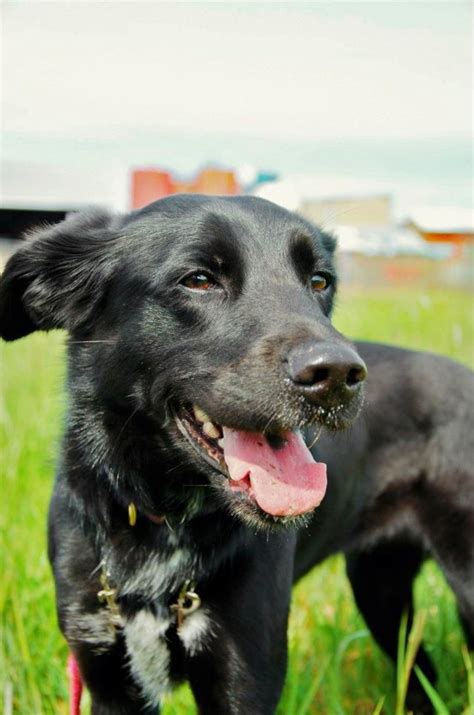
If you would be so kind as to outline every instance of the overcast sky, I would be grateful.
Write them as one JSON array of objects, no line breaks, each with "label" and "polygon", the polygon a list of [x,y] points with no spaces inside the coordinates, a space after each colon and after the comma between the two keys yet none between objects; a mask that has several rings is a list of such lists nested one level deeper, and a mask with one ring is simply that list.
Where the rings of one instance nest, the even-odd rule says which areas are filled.
[{"label": "overcast sky", "polygon": [[339,2],[283,3],[37,2],[3,2],[3,127],[7,134],[78,139],[118,140],[131,134],[152,132],[241,134],[258,137],[310,139],[376,137],[468,137],[471,131],[472,31],[470,2]]}]

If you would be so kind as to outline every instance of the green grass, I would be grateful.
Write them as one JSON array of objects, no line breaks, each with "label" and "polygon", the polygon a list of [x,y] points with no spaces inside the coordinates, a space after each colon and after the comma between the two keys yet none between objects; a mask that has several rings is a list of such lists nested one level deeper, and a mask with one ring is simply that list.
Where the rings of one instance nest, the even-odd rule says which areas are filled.
[{"label": "green grass", "polygon": [[[66,713],[66,648],[55,623],[53,584],[46,557],[45,520],[64,411],[63,382],[63,336],[59,332],[48,336],[39,334],[0,348],[0,378],[2,386],[0,405],[1,522],[0,587],[0,689],[6,702],[12,697],[14,714],[31,715]],[[290,649],[287,680],[278,715],[369,715],[396,712],[396,680],[393,667],[376,647],[355,608],[340,557],[333,558],[315,570],[295,588],[289,630]],[[444,353],[472,366],[474,343],[471,300],[466,294],[451,291],[404,292],[390,288],[382,291],[355,291],[341,295],[334,322],[346,334],[367,339],[379,340]],[[462,650],[462,640],[453,597],[436,567],[428,562],[416,584],[417,606],[425,612],[425,644],[441,674],[435,696],[451,714],[474,713],[474,685],[471,661]],[[179,715],[196,712],[189,691],[184,686],[166,701],[165,715]]]}]

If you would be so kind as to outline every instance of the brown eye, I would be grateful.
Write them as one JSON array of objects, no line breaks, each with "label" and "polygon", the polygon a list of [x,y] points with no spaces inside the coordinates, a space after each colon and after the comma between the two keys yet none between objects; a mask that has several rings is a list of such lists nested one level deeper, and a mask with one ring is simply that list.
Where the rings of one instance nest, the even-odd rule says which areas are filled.
[{"label": "brown eye", "polygon": [[196,273],[188,276],[181,281],[182,285],[192,290],[207,291],[212,289],[218,287],[216,282],[209,276],[203,273]]},{"label": "brown eye", "polygon": [[313,292],[319,292],[324,290],[328,287],[329,283],[329,279],[324,275],[320,273],[317,273],[312,276],[310,280],[311,288]]}]

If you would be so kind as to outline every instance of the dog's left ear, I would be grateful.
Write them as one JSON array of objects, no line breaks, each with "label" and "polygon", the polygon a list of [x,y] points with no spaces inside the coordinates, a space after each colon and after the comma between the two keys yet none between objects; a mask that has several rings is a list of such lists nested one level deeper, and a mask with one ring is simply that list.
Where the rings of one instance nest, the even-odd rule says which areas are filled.
[{"label": "dog's left ear", "polygon": [[49,330],[55,328],[75,329],[87,325],[93,318],[94,310],[104,293],[109,278],[118,260],[118,241],[115,226],[119,219],[103,211],[94,210],[84,214],[73,214],[64,221],[54,226],[34,231],[23,246],[10,258],[0,279],[0,336],[6,340],[15,340],[37,330]]}]

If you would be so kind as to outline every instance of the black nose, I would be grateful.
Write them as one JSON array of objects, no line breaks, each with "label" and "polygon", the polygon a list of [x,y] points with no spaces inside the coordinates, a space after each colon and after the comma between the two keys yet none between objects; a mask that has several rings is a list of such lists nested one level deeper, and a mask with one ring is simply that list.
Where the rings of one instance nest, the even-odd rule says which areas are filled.
[{"label": "black nose", "polygon": [[367,375],[367,369],[365,364],[358,354],[349,346],[338,343],[323,343],[316,341],[309,341],[291,349],[286,359],[287,372],[291,380],[305,395],[309,399],[316,402],[348,400],[356,393]]}]

